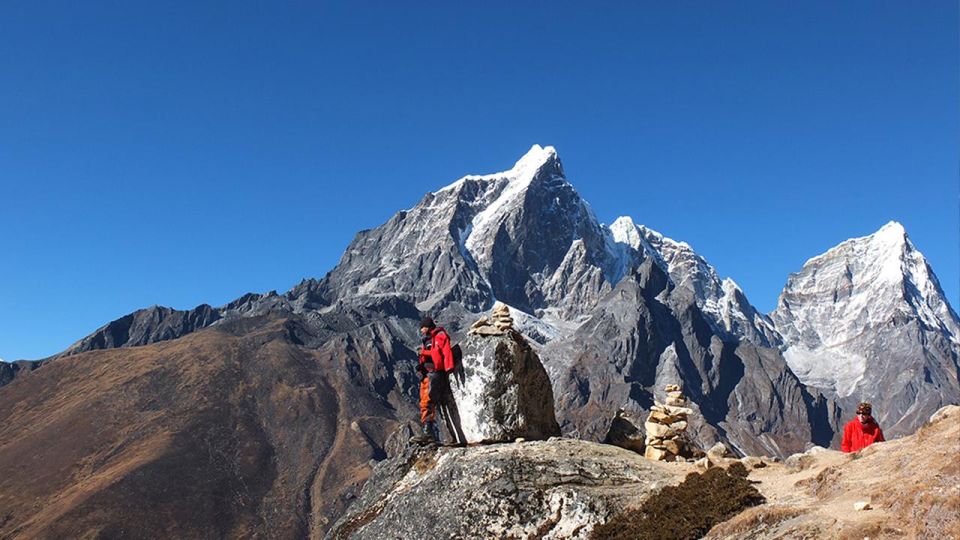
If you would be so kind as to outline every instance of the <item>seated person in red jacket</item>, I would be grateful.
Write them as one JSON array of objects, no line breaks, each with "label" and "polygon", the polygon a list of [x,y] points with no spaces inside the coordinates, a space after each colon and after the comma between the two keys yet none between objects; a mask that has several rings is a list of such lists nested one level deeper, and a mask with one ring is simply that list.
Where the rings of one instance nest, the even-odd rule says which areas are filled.
[{"label": "seated person in red jacket", "polygon": [[857,412],[857,417],[849,422],[845,425],[841,448],[842,452],[855,452],[859,451],[875,442],[881,442],[885,440],[882,431],[879,426],[872,417],[872,407],[870,403],[863,402],[858,405]]}]

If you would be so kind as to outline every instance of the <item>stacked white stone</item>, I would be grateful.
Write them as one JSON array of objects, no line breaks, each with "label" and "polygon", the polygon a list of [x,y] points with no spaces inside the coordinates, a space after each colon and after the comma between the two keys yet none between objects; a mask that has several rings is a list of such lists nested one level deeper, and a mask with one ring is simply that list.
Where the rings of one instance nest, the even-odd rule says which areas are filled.
[{"label": "stacked white stone", "polygon": [[490,317],[483,316],[474,323],[468,332],[471,335],[503,335],[509,332],[513,329],[513,322],[508,305],[496,301]]},{"label": "stacked white stone", "polygon": [[506,332],[513,328],[513,320],[510,314],[509,306],[498,301],[494,306],[492,313],[492,319],[493,325],[502,331]]},{"label": "stacked white stone", "polygon": [[678,385],[671,384],[665,387],[667,397],[664,404],[655,402],[645,423],[646,439],[645,457],[652,460],[665,461],[674,461],[686,451],[684,432],[687,426],[687,418],[694,411],[686,407],[687,401]]}]

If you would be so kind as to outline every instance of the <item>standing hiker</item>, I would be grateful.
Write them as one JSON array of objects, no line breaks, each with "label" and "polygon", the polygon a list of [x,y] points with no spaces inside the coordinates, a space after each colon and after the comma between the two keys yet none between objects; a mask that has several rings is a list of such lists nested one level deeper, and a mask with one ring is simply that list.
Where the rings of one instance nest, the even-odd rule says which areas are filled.
[{"label": "standing hiker", "polygon": [[856,418],[847,423],[844,428],[844,433],[841,445],[841,450],[846,453],[859,451],[875,442],[882,442],[885,440],[881,429],[872,416],[872,407],[870,403],[863,402],[858,405],[857,410]]},{"label": "standing hiker", "polygon": [[421,322],[422,344],[419,355],[418,371],[421,377],[420,390],[420,417],[422,432],[415,439],[416,443],[439,442],[439,430],[436,419],[438,407],[447,405],[451,398],[451,392],[449,386],[449,375],[454,369],[454,359],[449,336],[442,327],[437,327],[432,318],[424,317]]}]

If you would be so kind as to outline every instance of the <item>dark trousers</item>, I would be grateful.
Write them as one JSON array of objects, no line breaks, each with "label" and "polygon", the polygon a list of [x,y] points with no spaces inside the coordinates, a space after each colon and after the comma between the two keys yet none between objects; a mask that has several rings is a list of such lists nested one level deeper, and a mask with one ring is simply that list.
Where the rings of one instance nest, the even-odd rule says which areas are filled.
[{"label": "dark trousers", "polygon": [[450,386],[448,372],[430,372],[421,380],[420,391],[420,402],[421,424],[425,424],[436,421],[436,415],[439,411],[450,434],[455,444],[465,444],[465,438],[459,425],[460,419]]}]

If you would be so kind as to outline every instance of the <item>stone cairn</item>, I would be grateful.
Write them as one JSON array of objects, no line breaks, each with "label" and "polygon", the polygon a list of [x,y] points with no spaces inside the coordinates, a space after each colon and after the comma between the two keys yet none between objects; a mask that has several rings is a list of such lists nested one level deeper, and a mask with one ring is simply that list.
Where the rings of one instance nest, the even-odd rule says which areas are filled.
[{"label": "stone cairn", "polygon": [[683,458],[689,451],[684,433],[687,426],[687,418],[694,411],[686,407],[687,401],[678,385],[671,384],[665,387],[666,395],[665,404],[655,403],[645,423],[646,439],[645,457],[652,460],[665,461],[674,461]]},{"label": "stone cairn", "polygon": [[472,325],[468,332],[469,335],[491,336],[509,334],[513,329],[513,320],[508,306],[501,302],[496,302],[490,316],[483,316]]}]

